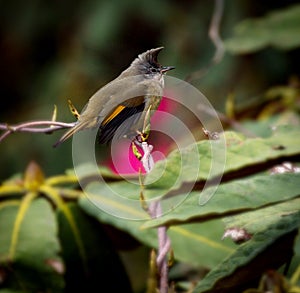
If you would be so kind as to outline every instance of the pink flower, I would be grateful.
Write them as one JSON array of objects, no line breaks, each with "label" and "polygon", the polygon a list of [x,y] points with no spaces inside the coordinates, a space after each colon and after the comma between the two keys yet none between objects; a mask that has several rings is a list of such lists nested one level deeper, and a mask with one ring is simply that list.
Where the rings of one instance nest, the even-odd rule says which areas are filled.
[{"label": "pink flower", "polygon": [[[134,174],[138,173],[140,169],[144,172],[141,164],[134,154],[132,150],[131,142],[125,139],[118,140],[118,146],[112,146],[111,158],[105,163],[114,173],[122,175],[130,174]],[[169,151],[172,141],[167,135],[156,131],[152,131],[148,140],[149,144],[152,144],[154,148],[152,154],[153,158],[155,162],[164,158]],[[176,104],[173,100],[169,99],[164,96],[156,112],[151,119],[151,127],[154,129],[159,129],[160,123],[165,123],[167,118],[163,114],[163,112],[172,112],[176,108]],[[139,152],[143,155],[141,148],[138,148]]]}]

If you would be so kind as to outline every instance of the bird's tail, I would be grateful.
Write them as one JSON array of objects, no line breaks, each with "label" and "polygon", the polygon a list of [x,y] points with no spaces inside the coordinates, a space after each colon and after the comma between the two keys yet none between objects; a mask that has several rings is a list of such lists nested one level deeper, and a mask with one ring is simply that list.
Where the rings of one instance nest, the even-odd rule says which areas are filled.
[{"label": "bird's tail", "polygon": [[85,129],[86,124],[84,123],[79,123],[77,124],[69,130],[54,144],[53,147],[57,147],[58,146],[65,141],[75,134],[77,132],[83,129],[84,127]]}]

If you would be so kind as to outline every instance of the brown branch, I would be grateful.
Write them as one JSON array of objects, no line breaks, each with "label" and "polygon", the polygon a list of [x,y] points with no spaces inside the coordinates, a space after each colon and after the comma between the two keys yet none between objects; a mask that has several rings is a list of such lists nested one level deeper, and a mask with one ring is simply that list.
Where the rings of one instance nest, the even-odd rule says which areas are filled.
[{"label": "brown branch", "polygon": [[215,46],[215,53],[209,65],[194,72],[188,75],[185,79],[186,82],[190,82],[201,78],[207,73],[212,66],[219,63],[222,59],[224,55],[224,45],[222,40],[220,36],[220,25],[222,18],[224,7],[224,0],[215,0],[215,5],[210,25],[208,32],[208,34],[211,40]]},{"label": "brown branch", "polygon": [[223,0],[215,0],[215,7],[212,18],[209,30],[209,36],[216,48],[215,54],[212,60],[214,64],[215,63],[219,63],[222,59],[224,55],[224,45],[222,40],[220,36],[220,25],[223,13],[223,7],[224,5]]}]

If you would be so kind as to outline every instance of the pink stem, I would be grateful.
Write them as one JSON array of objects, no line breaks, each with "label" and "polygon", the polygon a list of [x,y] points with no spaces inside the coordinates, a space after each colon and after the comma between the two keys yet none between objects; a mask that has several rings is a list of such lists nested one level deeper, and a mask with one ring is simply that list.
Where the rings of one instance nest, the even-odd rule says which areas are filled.
[{"label": "pink stem", "polygon": [[[171,243],[170,239],[167,234],[167,226],[163,226],[158,228],[158,253],[156,261],[157,266],[160,279],[160,293],[168,293],[169,286],[168,285],[168,272],[167,255],[171,247]],[[141,144],[144,153],[143,157],[141,161],[147,174],[151,171],[154,166],[153,156],[152,158],[151,151],[153,150],[153,146],[148,144],[146,141]],[[162,211],[161,202],[157,200],[150,203],[149,208],[149,213],[152,218],[157,218],[162,215]]]}]

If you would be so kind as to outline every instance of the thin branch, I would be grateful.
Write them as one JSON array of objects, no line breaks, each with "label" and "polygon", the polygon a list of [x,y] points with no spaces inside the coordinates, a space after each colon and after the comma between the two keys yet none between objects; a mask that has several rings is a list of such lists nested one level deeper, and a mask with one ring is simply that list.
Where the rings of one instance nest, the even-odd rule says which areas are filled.
[{"label": "thin branch", "polygon": [[[6,123],[0,123],[0,130],[3,130],[4,132],[0,137],[0,142],[1,142],[5,139],[11,134],[15,132],[21,132],[42,133],[50,133],[57,130],[74,127],[75,123],[68,123],[53,121],[32,121],[30,122],[26,122],[15,125],[10,125]],[[45,126],[47,127],[42,127]]]},{"label": "thin branch", "polygon": [[208,32],[208,34],[211,40],[215,46],[215,53],[211,61],[207,66],[188,75],[185,79],[185,81],[189,82],[202,78],[209,70],[212,66],[219,63],[222,59],[225,51],[223,42],[220,36],[220,26],[223,14],[224,6],[224,0],[215,0],[215,4],[213,13],[210,25]]},{"label": "thin branch", "polygon": [[220,25],[223,13],[224,4],[223,0],[215,0],[215,7],[212,18],[209,30],[209,36],[216,48],[215,54],[213,58],[213,62],[215,63],[219,63],[222,59],[224,55],[224,45],[222,40],[220,36]]}]

